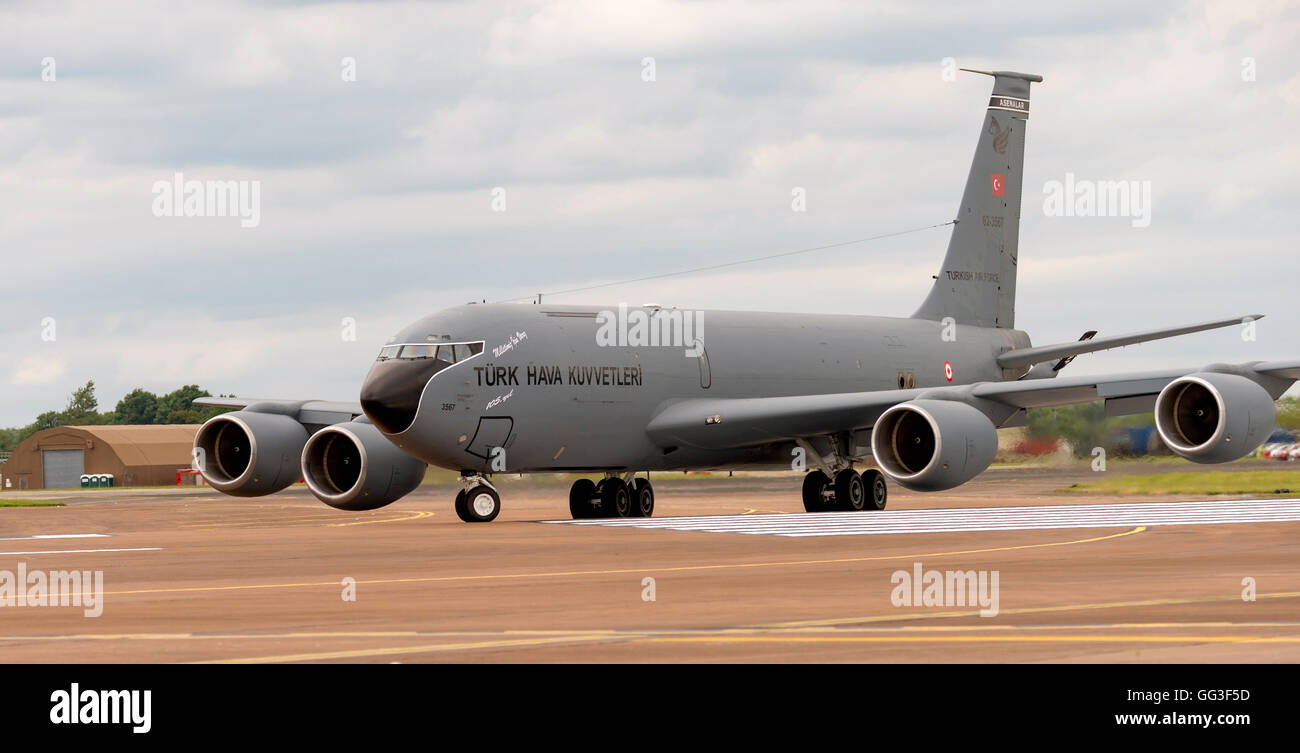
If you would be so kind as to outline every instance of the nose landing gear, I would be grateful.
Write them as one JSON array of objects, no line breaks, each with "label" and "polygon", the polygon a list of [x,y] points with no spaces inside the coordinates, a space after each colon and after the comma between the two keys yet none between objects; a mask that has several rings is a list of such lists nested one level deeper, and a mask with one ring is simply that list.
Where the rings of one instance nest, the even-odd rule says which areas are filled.
[{"label": "nose landing gear", "polygon": [[459,518],[466,522],[490,522],[497,517],[501,509],[500,495],[492,484],[485,478],[476,474],[471,475],[462,475],[461,481],[464,488],[457,495],[454,507]]}]

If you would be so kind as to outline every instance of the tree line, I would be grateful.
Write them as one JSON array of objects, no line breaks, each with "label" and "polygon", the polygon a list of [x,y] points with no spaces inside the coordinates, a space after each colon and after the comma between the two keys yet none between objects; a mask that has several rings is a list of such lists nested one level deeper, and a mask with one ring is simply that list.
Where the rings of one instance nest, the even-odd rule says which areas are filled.
[{"label": "tree line", "polygon": [[193,400],[200,397],[210,397],[212,394],[196,385],[185,385],[169,393],[158,395],[142,388],[135,389],[123,397],[111,411],[100,412],[94,382],[90,380],[83,386],[73,391],[63,411],[49,411],[42,413],[29,426],[0,429],[0,451],[11,451],[20,443],[38,431],[59,426],[169,424],[194,424],[202,422],[229,409],[193,405]]},{"label": "tree line", "polygon": [[[1026,416],[1027,434],[1034,438],[1061,438],[1069,442],[1076,456],[1086,457],[1093,447],[1109,445],[1114,432],[1118,429],[1154,425],[1154,416],[1150,413],[1127,416],[1109,417],[1105,416],[1104,401],[1091,402],[1061,406],[1029,409]],[[1277,424],[1279,428],[1292,431],[1300,430],[1300,398],[1285,398],[1276,402],[1277,410]]]}]

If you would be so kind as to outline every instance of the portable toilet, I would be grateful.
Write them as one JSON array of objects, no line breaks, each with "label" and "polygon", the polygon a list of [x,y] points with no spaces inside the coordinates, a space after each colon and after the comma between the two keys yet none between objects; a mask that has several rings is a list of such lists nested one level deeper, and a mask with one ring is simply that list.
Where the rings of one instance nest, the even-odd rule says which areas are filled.
[{"label": "portable toilet", "polygon": [[80,484],[81,488],[90,488],[90,476],[87,474],[82,474],[80,477]]},{"label": "portable toilet", "polygon": [[114,487],[115,481],[113,474],[103,474],[101,486]]}]

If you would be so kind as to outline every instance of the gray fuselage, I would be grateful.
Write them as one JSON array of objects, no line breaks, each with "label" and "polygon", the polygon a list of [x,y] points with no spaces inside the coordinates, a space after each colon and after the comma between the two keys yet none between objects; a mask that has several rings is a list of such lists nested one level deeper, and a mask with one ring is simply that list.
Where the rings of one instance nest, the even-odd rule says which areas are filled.
[{"label": "gray fuselage", "polygon": [[[1019,376],[999,368],[994,360],[1001,352],[1030,345],[1028,335],[1018,330],[976,327],[909,318],[686,310],[660,308],[495,304],[470,304],[433,314],[400,331],[392,344],[483,343],[480,352],[428,376],[385,372],[405,367],[395,359],[377,361],[366,385],[385,377],[408,393],[407,428],[376,421],[387,437],[404,451],[428,463],[450,469],[498,472],[677,470],[740,467],[790,467],[793,442],[722,450],[658,445],[647,435],[646,426],[657,413],[676,402],[699,398],[748,398],[872,391],[1002,380]],[[864,436],[852,441],[857,459],[868,453]],[[375,405],[374,389],[362,390],[362,406]],[[648,327],[663,335],[649,345]]]}]

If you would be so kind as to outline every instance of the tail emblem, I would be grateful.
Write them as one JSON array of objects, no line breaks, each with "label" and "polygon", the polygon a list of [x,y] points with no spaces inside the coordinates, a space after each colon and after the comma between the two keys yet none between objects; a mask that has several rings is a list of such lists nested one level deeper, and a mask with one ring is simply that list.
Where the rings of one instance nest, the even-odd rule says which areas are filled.
[{"label": "tail emblem", "polygon": [[1004,129],[1000,127],[995,116],[991,120],[991,125],[988,132],[993,136],[992,146],[998,154],[1005,154],[1008,143],[1011,130],[1010,127]]}]

